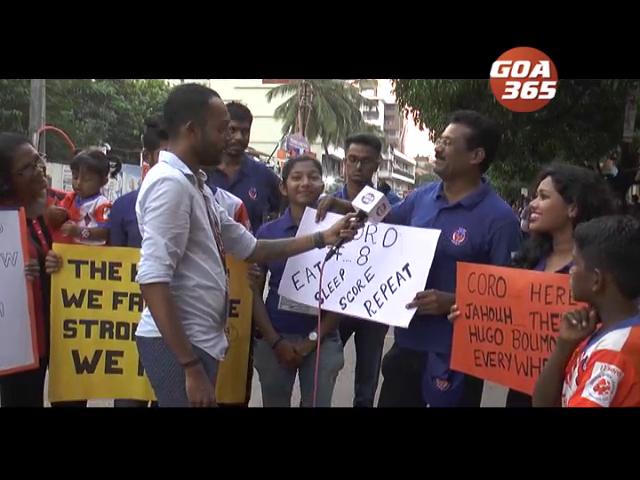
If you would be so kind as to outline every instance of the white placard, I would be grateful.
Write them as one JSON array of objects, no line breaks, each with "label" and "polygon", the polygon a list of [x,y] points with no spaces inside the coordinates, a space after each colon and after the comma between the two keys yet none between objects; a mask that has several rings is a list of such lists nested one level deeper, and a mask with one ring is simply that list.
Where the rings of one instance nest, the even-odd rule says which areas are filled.
[{"label": "white placard", "polygon": [[[329,249],[317,249],[291,258],[287,261],[279,288],[279,294],[301,304],[317,307],[322,297],[322,309],[393,326],[408,327],[416,309],[407,309],[406,305],[414,298],[416,293],[424,289],[432,263],[440,234],[440,230],[367,223],[358,233],[354,240],[344,245],[337,254],[328,261],[324,267],[321,292],[319,288],[321,265]],[[329,228],[341,216],[330,213],[320,224],[315,221],[316,209],[306,208],[296,236],[301,236]]]},{"label": "white placard", "polygon": [[30,312],[30,295],[28,290],[24,267],[27,258],[23,249],[21,222],[21,213],[17,210],[0,210],[0,375],[31,368],[37,366],[35,338]]}]

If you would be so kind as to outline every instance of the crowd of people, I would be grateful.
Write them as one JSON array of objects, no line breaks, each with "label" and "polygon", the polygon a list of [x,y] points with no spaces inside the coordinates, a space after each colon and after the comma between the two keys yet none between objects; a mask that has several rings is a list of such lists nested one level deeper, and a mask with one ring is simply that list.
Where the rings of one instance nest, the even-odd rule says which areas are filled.
[{"label": "crowd of people", "polygon": [[[160,407],[217,406],[214,389],[218,368],[228,347],[225,331],[229,287],[225,257],[228,253],[251,264],[249,280],[254,292],[252,330],[245,402],[231,406],[248,407],[254,368],[259,376],[263,407],[291,407],[294,382],[299,379],[302,406],[331,407],[337,376],[345,366],[344,347],[353,336],[356,352],[353,407],[374,407],[379,386],[378,407],[480,407],[485,381],[450,369],[453,326],[459,314],[455,297],[457,261],[570,275],[573,298],[590,306],[563,315],[556,349],[539,378],[533,396],[510,390],[506,407],[559,406],[640,406],[640,276],[640,223],[631,216],[619,215],[606,179],[591,170],[558,162],[541,170],[527,212],[525,234],[519,214],[493,190],[485,175],[497,156],[501,135],[493,121],[474,111],[457,111],[436,142],[434,171],[442,180],[418,188],[402,200],[386,185],[378,185],[393,207],[385,222],[412,227],[442,230],[426,286],[406,307],[418,309],[408,328],[395,328],[392,348],[384,355],[388,326],[322,310],[320,323],[315,312],[286,309],[278,289],[287,258],[353,237],[359,227],[351,201],[373,180],[381,161],[382,141],[373,134],[352,134],[345,142],[344,187],[333,194],[325,194],[322,163],[305,154],[286,160],[280,176],[247,154],[253,118],[249,109],[238,101],[225,104],[216,92],[199,84],[183,84],[171,90],[162,112],[149,119],[142,137],[144,162],[148,168],[140,188],[110,203],[100,192],[110,176],[117,175],[121,164],[97,148],[82,149],[71,161],[73,193],[53,191],[45,181],[43,157],[25,137],[11,133],[0,133],[0,205],[26,209],[30,260],[24,268],[34,295],[40,368],[0,377],[1,406],[44,406],[44,379],[49,359],[50,283],[64,260],[51,250],[53,242],[139,248],[138,282],[146,305],[136,331],[136,347]],[[312,235],[295,236],[306,207],[317,208],[317,221],[331,212],[343,215],[330,229]],[[116,398],[115,407],[147,407],[147,402]],[[67,402],[51,406],[86,406],[86,402]]]}]

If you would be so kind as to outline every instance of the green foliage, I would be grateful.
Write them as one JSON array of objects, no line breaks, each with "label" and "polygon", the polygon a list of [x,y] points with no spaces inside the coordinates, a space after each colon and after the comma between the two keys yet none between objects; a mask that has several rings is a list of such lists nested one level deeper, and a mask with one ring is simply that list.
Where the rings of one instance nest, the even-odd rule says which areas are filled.
[{"label": "green foliage", "polygon": [[[453,80],[397,79],[392,81],[398,103],[402,106],[409,108],[417,124],[438,136],[449,122],[451,112],[458,109],[472,109],[485,114],[496,121],[503,131],[503,140],[497,160],[490,170],[491,175],[497,180],[521,183],[527,185],[541,165],[556,160],[593,167],[602,157],[615,151],[621,142],[627,90],[633,80],[560,80],[555,98],[541,110],[531,113],[514,113],[501,106],[491,92],[488,80]],[[637,162],[635,156],[626,163],[622,168],[634,168]],[[640,113],[636,119],[636,126],[640,125]]]},{"label": "green foliage", "polygon": [[[48,125],[53,125],[67,133],[76,146],[80,148],[105,142],[110,144],[114,153],[126,161],[137,162],[139,157],[140,138],[144,125],[144,120],[153,113],[160,112],[170,87],[164,80],[108,79],[64,79],[60,80],[47,80],[46,117]],[[13,131],[26,134],[28,130],[30,85],[30,80],[0,80],[0,126],[3,131]],[[67,144],[56,133],[47,133],[46,138],[46,151],[52,158],[60,160],[68,159],[70,154]]]},{"label": "green foliage", "polygon": [[383,132],[377,127],[366,123],[361,112],[361,107],[377,104],[362,96],[356,86],[342,80],[297,80],[278,86],[267,92],[266,97],[269,102],[279,97],[286,97],[286,100],[275,109],[274,114],[275,118],[283,121],[282,134],[298,131],[299,114],[298,101],[298,93],[304,81],[311,86],[313,93],[311,110],[305,136],[310,143],[314,143],[319,139],[325,148],[330,145],[343,146],[345,140],[351,133],[362,132],[374,133],[383,138]]}]

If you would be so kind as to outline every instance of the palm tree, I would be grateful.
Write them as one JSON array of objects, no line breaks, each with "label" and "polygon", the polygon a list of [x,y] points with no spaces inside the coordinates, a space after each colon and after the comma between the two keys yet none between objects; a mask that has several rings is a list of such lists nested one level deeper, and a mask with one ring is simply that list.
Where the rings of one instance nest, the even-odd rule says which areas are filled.
[{"label": "palm tree", "polygon": [[339,146],[343,144],[348,135],[357,132],[367,132],[374,133],[384,139],[383,132],[376,126],[368,124],[364,120],[361,109],[366,106],[372,106],[377,103],[362,96],[357,86],[343,80],[331,79],[327,80],[293,80],[289,83],[277,86],[265,94],[269,103],[278,97],[289,97],[275,109],[274,114],[275,118],[283,121],[282,134],[300,133],[311,143],[315,143],[319,138],[327,156],[329,145]]}]

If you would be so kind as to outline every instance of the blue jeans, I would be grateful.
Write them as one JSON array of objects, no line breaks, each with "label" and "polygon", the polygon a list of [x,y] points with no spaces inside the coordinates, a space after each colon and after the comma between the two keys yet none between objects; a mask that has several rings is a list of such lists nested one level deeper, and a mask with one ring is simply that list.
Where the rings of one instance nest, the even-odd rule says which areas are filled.
[{"label": "blue jeans", "polygon": [[[275,353],[269,344],[263,339],[255,339],[254,364],[259,376],[262,393],[263,407],[290,408],[293,389],[297,374],[299,378],[301,395],[300,407],[313,407],[314,380],[315,374],[316,350],[306,356],[297,371],[292,371],[279,364]],[[328,335],[321,343],[318,376],[318,385],[316,401],[316,406],[326,408],[331,407],[333,393],[337,377],[344,365],[344,359],[342,342],[337,334]],[[294,343],[306,337],[296,335],[282,335],[285,340]]]}]

